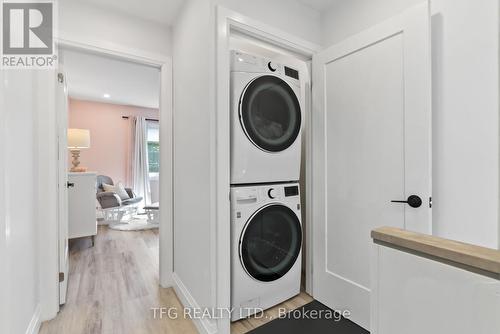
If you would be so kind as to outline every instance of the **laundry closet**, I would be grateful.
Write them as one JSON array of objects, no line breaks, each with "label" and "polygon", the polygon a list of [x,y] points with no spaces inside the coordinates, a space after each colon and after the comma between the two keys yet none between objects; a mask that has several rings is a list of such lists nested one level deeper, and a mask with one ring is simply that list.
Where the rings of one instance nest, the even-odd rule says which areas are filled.
[{"label": "laundry closet", "polygon": [[305,150],[307,146],[305,132],[309,109],[307,103],[310,92],[310,75],[307,62],[290,52],[240,34],[233,34],[230,39],[230,49],[231,165],[231,320],[236,321],[277,305],[297,296],[305,286],[304,258],[305,204]]}]

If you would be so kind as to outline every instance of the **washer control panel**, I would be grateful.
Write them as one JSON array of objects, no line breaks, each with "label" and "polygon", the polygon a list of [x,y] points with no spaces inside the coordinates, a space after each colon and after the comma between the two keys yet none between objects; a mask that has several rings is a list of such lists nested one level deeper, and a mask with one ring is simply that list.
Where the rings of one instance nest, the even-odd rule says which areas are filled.
[{"label": "washer control panel", "polygon": [[233,218],[236,222],[245,221],[257,210],[268,204],[280,204],[285,205],[297,212],[301,210],[300,203],[300,187],[298,183],[277,183],[276,184],[241,186],[232,186],[230,194],[232,220]]},{"label": "washer control panel", "polygon": [[280,200],[292,197],[299,196],[299,186],[296,184],[289,185],[277,184],[278,185],[259,186],[246,188],[238,188],[233,191],[234,200],[240,204],[251,204],[259,202],[265,202],[275,200]]}]

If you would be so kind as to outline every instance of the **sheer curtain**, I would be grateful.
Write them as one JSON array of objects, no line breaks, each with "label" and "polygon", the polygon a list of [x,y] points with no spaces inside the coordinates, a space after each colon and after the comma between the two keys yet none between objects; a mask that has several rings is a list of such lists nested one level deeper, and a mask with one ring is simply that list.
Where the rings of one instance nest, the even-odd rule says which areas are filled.
[{"label": "sheer curtain", "polygon": [[147,120],[143,117],[134,117],[134,128],[132,169],[133,189],[138,195],[143,197],[143,204],[147,205],[151,203],[151,192],[149,178],[148,152],[147,147]]}]

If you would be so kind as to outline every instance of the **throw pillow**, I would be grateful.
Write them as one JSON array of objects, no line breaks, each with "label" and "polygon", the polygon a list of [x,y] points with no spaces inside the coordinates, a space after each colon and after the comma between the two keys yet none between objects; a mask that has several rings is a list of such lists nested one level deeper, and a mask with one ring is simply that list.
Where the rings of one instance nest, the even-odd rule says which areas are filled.
[{"label": "throw pillow", "polygon": [[120,182],[118,182],[115,187],[116,190],[115,191],[121,199],[122,200],[130,199],[130,197],[126,190],[125,189],[124,185]]},{"label": "throw pillow", "polygon": [[111,192],[115,193],[119,196],[121,200],[125,200],[130,198],[130,197],[126,191],[124,185],[120,182],[119,182],[115,185],[111,185],[104,183],[102,185],[105,192]]}]

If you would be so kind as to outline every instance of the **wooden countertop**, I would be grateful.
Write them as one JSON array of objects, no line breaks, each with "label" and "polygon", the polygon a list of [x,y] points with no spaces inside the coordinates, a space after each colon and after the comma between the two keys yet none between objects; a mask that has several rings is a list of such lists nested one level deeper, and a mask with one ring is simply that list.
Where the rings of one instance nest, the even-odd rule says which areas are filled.
[{"label": "wooden countertop", "polygon": [[496,250],[464,243],[450,240],[391,227],[381,227],[370,232],[374,242],[405,249],[444,260],[449,261],[466,266],[500,275],[500,251]]}]

